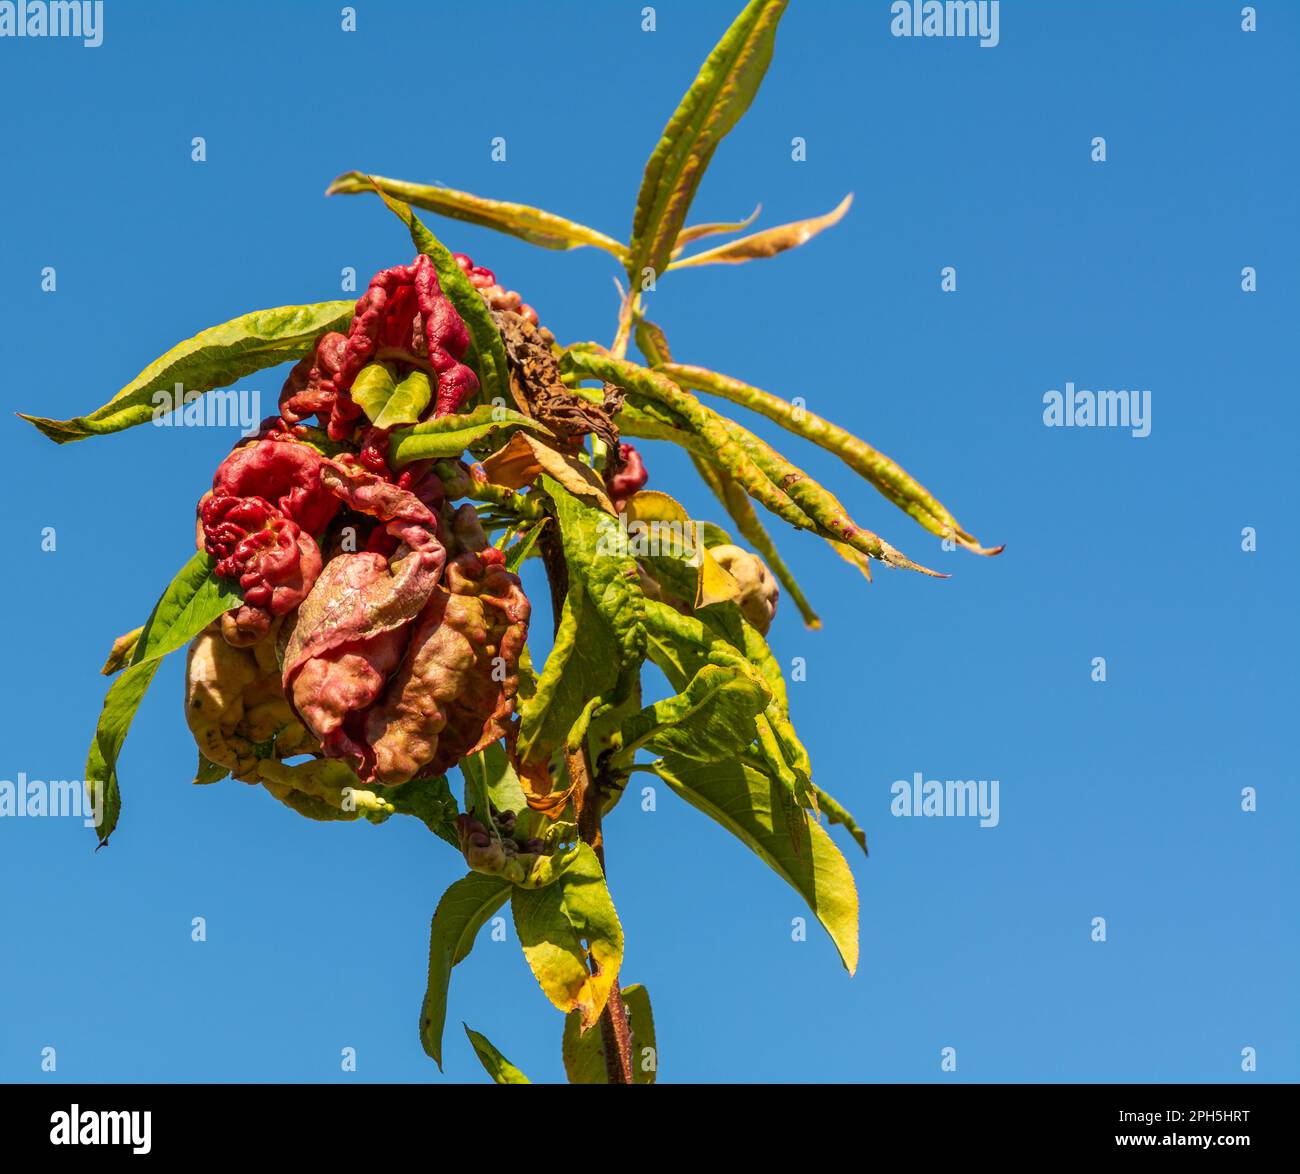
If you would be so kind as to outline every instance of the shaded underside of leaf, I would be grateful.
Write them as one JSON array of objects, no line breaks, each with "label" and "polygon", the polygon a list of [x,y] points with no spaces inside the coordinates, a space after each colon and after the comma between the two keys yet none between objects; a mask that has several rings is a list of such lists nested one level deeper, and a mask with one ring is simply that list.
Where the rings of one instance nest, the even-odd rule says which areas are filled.
[{"label": "shaded underside of leaf", "polygon": [[504,1057],[500,1052],[486,1037],[463,1024],[464,1029],[478,1059],[496,1084],[530,1084],[531,1082],[520,1070]]}]

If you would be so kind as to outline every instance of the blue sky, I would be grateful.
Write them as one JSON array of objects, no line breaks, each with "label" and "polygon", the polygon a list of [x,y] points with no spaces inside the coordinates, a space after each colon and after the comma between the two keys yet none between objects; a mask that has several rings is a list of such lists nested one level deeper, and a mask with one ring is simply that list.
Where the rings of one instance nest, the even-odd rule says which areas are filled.
[{"label": "blue sky", "polygon": [[[999,44],[891,37],[889,3],[794,0],[763,92],[714,160],[692,219],[739,219],[761,201],[764,225],[823,212],[854,191],[849,219],[805,248],[772,261],[671,274],[650,302],[677,355],[806,402],[898,459],[1003,557],[951,553],[818,449],[781,437],[784,451],[835,490],[863,524],[954,577],[943,582],[886,572],[871,587],[812,538],[773,529],[826,623],[814,634],[784,607],[771,639],[781,661],[807,660],[791,703],[819,782],[856,812],[872,843],[868,861],[843,837],[862,895],[863,964],[850,980],[821,932],[790,940],[801,901],[746,850],[662,788],[655,813],[624,804],[607,827],[610,884],[628,939],[624,978],[650,988],[665,1080],[1072,1081],[1297,1080],[1299,1057],[1295,748],[1294,483],[1297,287],[1296,7],[1261,3],[1258,33],[1240,31],[1239,3],[1002,3]],[[364,274],[410,258],[402,227],[371,198],[322,198],[331,177],[353,167],[536,204],[625,237],[642,166],[675,102],[739,4],[662,0],[650,34],[633,2],[362,3],[356,33],[341,32],[336,3],[110,3],[99,49],[64,41],[0,40],[7,182],[0,192],[0,287],[8,310],[6,408],[59,417],[90,410],[178,339],[253,308],[337,298],[344,265]],[[536,1080],[561,1080],[560,1028],[513,941],[481,941],[452,981],[445,1077],[422,1053],[416,1032],[431,911],[464,862],[417,824],[313,825],[243,784],[189,787],[194,750],[182,718],[180,660],[161,670],[123,753],[123,825],[104,852],[75,820],[0,820],[0,1080],[482,1080],[457,1024],[466,1020]],[[138,624],[192,547],[193,505],[234,436],[214,429],[151,429],[57,448],[11,416],[3,427],[10,472],[0,512],[8,650],[0,778],[78,778],[106,683],[96,671],[113,636]],[[616,305],[611,258],[592,250],[558,254],[430,216],[430,227],[522,292],[562,340],[611,339]],[[1000,824],[891,816],[891,784],[923,776],[1000,780]],[[1151,390],[1152,432],[1044,427],[1042,397],[1065,386]],[[703,517],[718,513],[678,452],[646,445],[652,487],[672,490]],[[273,405],[280,373],[244,380]],[[58,1048],[58,1074],[39,1071],[43,1047]],[[207,918],[208,942],[190,942],[192,917]],[[340,1072],[342,1047],[357,1048],[358,1072]],[[940,291],[942,267],[957,268],[957,292]],[[43,267],[56,267],[57,293],[40,291]],[[1258,811],[1241,811],[1242,787],[1257,788]],[[207,139],[207,162],[190,161],[193,136]]]}]

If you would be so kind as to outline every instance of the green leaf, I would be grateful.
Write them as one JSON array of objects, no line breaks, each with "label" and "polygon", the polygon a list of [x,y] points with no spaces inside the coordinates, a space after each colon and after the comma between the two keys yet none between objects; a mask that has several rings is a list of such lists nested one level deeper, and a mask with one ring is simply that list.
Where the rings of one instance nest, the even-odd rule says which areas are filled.
[{"label": "green leaf", "polygon": [[[515,771],[511,766],[501,742],[491,744],[482,750],[461,760],[459,765],[468,786],[472,786],[477,793],[484,795],[500,814],[509,811],[519,815],[527,810],[525,795]],[[479,817],[483,818],[486,813],[478,812]],[[465,805],[469,811],[468,798]]]},{"label": "green leaf", "polygon": [[795,809],[797,840],[792,840],[790,822],[779,783],[752,763],[738,759],[708,763],[694,762],[681,757],[665,757],[652,768],[678,795],[722,825],[761,858],[805,899],[836,945],[845,966],[852,975],[858,962],[858,896],[849,866],[827,833],[805,811]]},{"label": "green leaf", "polygon": [[383,193],[417,207],[514,236],[544,248],[564,250],[585,246],[599,247],[623,260],[627,253],[626,247],[602,233],[552,213],[526,205],[489,199],[438,185],[423,185],[352,171],[339,176],[327,190],[326,195],[363,193],[379,188]]},{"label": "green leaf", "polygon": [[[386,787],[372,783],[371,788],[380,799],[391,805],[395,813],[419,818],[434,834],[460,852],[460,844],[455,825],[458,808],[445,774],[436,777],[414,779],[400,786]],[[357,787],[363,786],[358,779]]]},{"label": "green leaf", "polygon": [[106,696],[87,758],[85,778],[88,793],[94,802],[96,810],[96,829],[100,847],[104,846],[115,829],[120,816],[121,799],[116,766],[118,757],[131,723],[160,663],[156,658],[127,668],[117,677]]},{"label": "green leaf", "polygon": [[547,786],[547,767],[553,753],[567,741],[574,726],[596,697],[609,706],[619,706],[634,691],[645,653],[644,602],[634,561],[616,547],[617,523],[599,510],[587,505],[548,476],[541,483],[555,504],[569,576],[569,588],[556,637],[533,696],[520,703],[521,720],[516,750],[526,789],[533,795]]},{"label": "green leaf", "polygon": [[440,900],[431,921],[427,988],[420,1015],[420,1038],[425,1051],[442,1069],[442,1043],[448,992],[452,969],[466,958],[472,950],[478,931],[509,898],[512,885],[502,878],[471,872],[447,888]]},{"label": "green leaf", "polygon": [[852,814],[832,796],[821,788],[814,785],[813,790],[816,797],[819,811],[827,818],[830,823],[843,826],[866,854],[868,850],[865,832],[856,821]]},{"label": "green leaf", "polygon": [[201,550],[195,554],[176,575],[155,606],[135,645],[130,663],[134,665],[161,658],[187,644],[222,614],[241,604],[242,595],[232,581],[220,578],[214,573],[215,559]]},{"label": "green leaf", "polygon": [[503,1056],[486,1037],[462,1024],[464,1029],[483,1067],[497,1084],[530,1084],[529,1079]]},{"label": "green leaf", "polygon": [[[644,986],[635,984],[621,989],[621,993],[627,1015],[632,1044],[633,1084],[655,1084],[658,1061],[653,1017],[648,992]],[[565,1020],[562,1042],[562,1055],[569,1082],[573,1084],[606,1084],[607,1077],[601,1032],[581,1032],[581,1015],[572,1011]]]},{"label": "green leaf", "polygon": [[108,690],[87,760],[86,783],[99,788],[102,804],[96,827],[101,846],[106,843],[119,820],[121,801],[116,765],[127,732],[162,657],[188,643],[219,616],[242,601],[239,591],[229,582],[215,577],[212,557],[200,551],[189,560],[165,590],[134,643],[129,665]]},{"label": "green leaf", "polygon": [[223,780],[231,774],[229,767],[213,762],[200,753],[193,784],[198,785],[210,785]]},{"label": "green leaf", "polygon": [[419,219],[408,205],[391,197],[371,180],[372,186],[384,202],[407,226],[416,249],[432,260],[442,290],[464,321],[471,337],[473,354],[467,357],[479,375],[481,399],[489,406],[499,399],[502,405],[511,401],[506,354],[500,333],[483,298],[456,262],[453,255]]},{"label": "green leaf", "polygon": [[397,467],[422,459],[441,459],[459,457],[468,447],[505,428],[522,428],[536,433],[549,434],[544,425],[512,409],[484,403],[467,413],[456,413],[395,429],[390,435],[389,446],[390,463]]},{"label": "green leaf", "polygon": [[705,762],[734,757],[744,752],[756,739],[755,717],[766,709],[771,695],[757,671],[737,662],[726,667],[710,664],[702,666],[678,695],[654,703],[622,722],[623,749],[614,760],[624,767],[630,765],[636,750],[643,747],[657,752]]},{"label": "green leaf", "polygon": [[646,166],[634,217],[628,272],[634,284],[639,283],[646,267],[658,274],[665,272],[699,184],[718,145],[748,109],[771,60],[778,23],[787,6],[787,0],[751,0],[710,54],[667,125]]},{"label": "green leaf", "polygon": [[579,1011],[583,1032],[597,1023],[623,959],[623,934],[597,857],[589,845],[581,843],[557,881],[543,888],[515,891],[512,901],[516,930],[526,958],[544,993],[561,1012]]},{"label": "green leaf", "polygon": [[418,422],[433,398],[433,386],[429,377],[423,370],[415,369],[408,373],[400,383],[396,382],[393,367],[386,363],[372,363],[363,368],[354,381],[350,393],[376,427],[387,430],[402,425],[413,425]]},{"label": "green leaf", "polygon": [[248,374],[311,354],[319,337],[326,332],[346,330],[354,311],[355,301],[341,301],[257,311],[208,329],[172,348],[121,389],[108,403],[87,415],[62,421],[20,414],[56,443],[64,443],[96,435],[113,433],[166,415],[155,401],[155,394],[166,393],[165,404],[177,407],[175,389],[179,383],[187,397],[225,387]]}]

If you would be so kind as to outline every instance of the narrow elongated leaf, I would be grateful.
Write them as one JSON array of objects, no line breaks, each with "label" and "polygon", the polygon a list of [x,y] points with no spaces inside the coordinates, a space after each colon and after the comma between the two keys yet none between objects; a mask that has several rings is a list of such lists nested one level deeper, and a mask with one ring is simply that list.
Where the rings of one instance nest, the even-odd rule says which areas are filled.
[{"label": "narrow elongated leaf", "polygon": [[541,889],[516,889],[512,899],[515,927],[528,964],[547,998],[563,1012],[579,1011],[584,1032],[598,1022],[623,959],[623,934],[597,857],[589,845],[581,843],[557,881]]},{"label": "narrow elongated leaf", "polygon": [[407,226],[414,244],[418,251],[430,257],[443,291],[465,322],[472,340],[472,353],[468,359],[477,371],[482,401],[490,405],[499,400],[502,405],[510,402],[509,379],[506,355],[499,331],[483,298],[456,262],[454,256],[420,220],[406,203],[393,198],[375,184],[371,177],[372,187],[386,204]]},{"label": "narrow elongated leaf", "polygon": [[477,1056],[484,1068],[496,1084],[531,1084],[530,1080],[516,1067],[507,1060],[486,1037],[463,1024],[464,1029]]},{"label": "narrow elongated leaf", "polygon": [[634,405],[656,404],[667,411],[666,419],[675,423],[662,431],[666,438],[678,440],[682,432],[693,432],[701,443],[687,447],[722,467],[756,500],[797,528],[812,528],[826,538],[846,544],[861,553],[900,568],[940,578],[948,577],[913,562],[877,535],[853,521],[834,496],[758,438],[730,420],[718,415],[661,373],[603,352],[569,349],[562,362],[570,373],[606,380],[626,389]]},{"label": "narrow elongated leaf", "polygon": [[634,218],[628,270],[634,285],[640,282],[644,268],[664,273],[701,179],[722,139],[732,130],[749,107],[770,63],[778,23],[787,6],[787,0],[751,0],[714,48],[670,120],[645,169]]},{"label": "narrow elongated leaf", "polygon": [[750,226],[757,219],[763,205],[759,204],[748,217],[743,220],[734,222],[718,222],[704,223],[683,228],[678,235],[675,245],[674,257],[689,243],[714,235],[726,234],[741,231]]},{"label": "narrow elongated leaf", "polygon": [[[215,577],[212,557],[199,551],[182,567],[162,595],[149,618],[130,645],[129,664],[109,689],[88,755],[85,782],[99,789],[103,804],[96,823],[101,845],[107,842],[119,819],[121,801],[116,765],[126,734],[162,657],[188,643],[224,612],[240,604],[241,595],[231,582]],[[127,636],[114,644],[125,659]],[[115,664],[112,655],[106,670]]]},{"label": "narrow elongated leaf", "polygon": [[715,395],[754,411],[833,454],[870,483],[884,496],[933,533],[953,540],[975,553],[994,555],[1004,548],[984,548],[959,525],[951,513],[923,486],[892,460],[846,430],[800,406],[735,379],[701,367],[669,362],[657,365],[657,369],[681,386]]},{"label": "narrow elongated leaf", "polygon": [[518,428],[543,433],[548,431],[540,423],[512,409],[483,403],[468,413],[457,413],[394,429],[389,437],[389,461],[396,468],[417,460],[456,458],[469,447],[506,428]]},{"label": "narrow elongated leaf", "polygon": [[773,227],[700,253],[673,261],[668,270],[711,264],[736,264],[756,259],[769,258],[801,245],[826,229],[838,223],[849,210],[854,196],[848,194],[835,209],[825,215]]},{"label": "narrow elongated leaf", "polygon": [[814,785],[813,789],[815,793],[819,810],[831,823],[843,826],[862,849],[864,854],[868,853],[866,834],[851,813],[832,796],[822,789]]},{"label": "narrow elongated leaf", "polygon": [[445,1022],[447,997],[452,969],[466,958],[471,951],[478,931],[509,898],[512,886],[505,878],[471,872],[447,888],[440,900],[431,922],[427,989],[420,1014],[420,1038],[425,1051],[442,1069],[442,1041]]},{"label": "narrow elongated leaf", "polygon": [[[657,1077],[658,1059],[653,1016],[648,992],[643,985],[635,984],[621,988],[621,993],[627,1017],[632,1046],[632,1071],[634,1084],[654,1084]],[[562,1041],[562,1054],[567,1076],[571,1084],[606,1084],[607,1076],[601,1032],[582,1032],[580,1012],[571,1012],[565,1019]]]},{"label": "narrow elongated leaf", "polygon": [[626,247],[602,233],[552,213],[526,205],[490,199],[438,185],[424,185],[352,171],[339,176],[327,190],[326,195],[370,192],[376,185],[386,194],[413,206],[514,236],[545,248],[563,250],[586,246],[598,247],[623,260],[627,253]]},{"label": "narrow elongated leaf", "polygon": [[682,758],[664,758],[652,768],[677,794],[722,825],[768,864],[802,896],[834,941],[847,970],[853,974],[858,962],[858,896],[849,866],[827,833],[804,812],[796,809],[798,841],[792,840],[790,823],[773,779],[750,763],[738,759],[708,763],[693,762]]},{"label": "narrow elongated leaf", "polygon": [[121,799],[117,773],[117,759],[136,712],[161,662],[153,659],[128,667],[117,677],[106,696],[88,754],[85,777],[86,788],[96,813],[96,830],[101,848],[107,843],[120,818]]},{"label": "narrow elongated leaf", "polygon": [[87,415],[60,421],[19,413],[49,438],[60,444],[92,436],[114,433],[164,415],[178,407],[177,384],[187,397],[225,387],[249,374],[311,353],[319,336],[327,332],[345,330],[353,314],[355,301],[341,301],[257,311],[207,329],[173,347],[122,388],[109,402]]},{"label": "narrow elongated leaf", "polygon": [[205,552],[199,551],[182,567],[162,595],[142,630],[132,652],[131,661],[133,665],[160,658],[186,645],[223,613],[240,605],[243,597],[234,583],[215,574],[215,560]]}]

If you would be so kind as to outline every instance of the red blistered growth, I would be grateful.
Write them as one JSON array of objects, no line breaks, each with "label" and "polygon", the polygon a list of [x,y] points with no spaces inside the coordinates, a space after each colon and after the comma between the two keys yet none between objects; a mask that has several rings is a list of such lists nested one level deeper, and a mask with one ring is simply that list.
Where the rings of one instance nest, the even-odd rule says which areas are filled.
[{"label": "red blistered growth", "polygon": [[339,500],[321,482],[322,457],[316,450],[285,433],[272,433],[255,442],[236,449],[218,467],[213,480],[213,493],[219,496],[263,499],[274,504],[280,512],[311,535],[320,535],[341,507]]},{"label": "red blistered growth", "polygon": [[239,497],[214,493],[202,502],[200,513],[206,551],[217,560],[215,572],[220,577],[236,580],[242,590],[245,608],[260,608],[271,616],[284,615],[296,608],[308,594],[321,571],[321,557],[315,541],[287,516],[265,499],[253,496]]},{"label": "red blistered growth", "polygon": [[324,423],[331,416],[337,396],[337,379],[342,368],[348,340],[345,335],[333,331],[324,335],[318,342],[314,353],[300,361],[292,370],[282,389],[279,402],[282,418],[290,424],[296,424],[313,415],[318,415]]},{"label": "red blistered growth", "polygon": [[618,468],[607,480],[607,486],[614,508],[621,512],[629,498],[644,487],[648,480],[648,473],[638,452],[631,444],[621,443],[618,450]]},{"label": "red blistered growth", "polygon": [[478,266],[466,255],[462,253],[455,253],[453,258],[475,287],[481,290],[489,288],[497,284],[496,277],[492,271],[484,267]]}]

